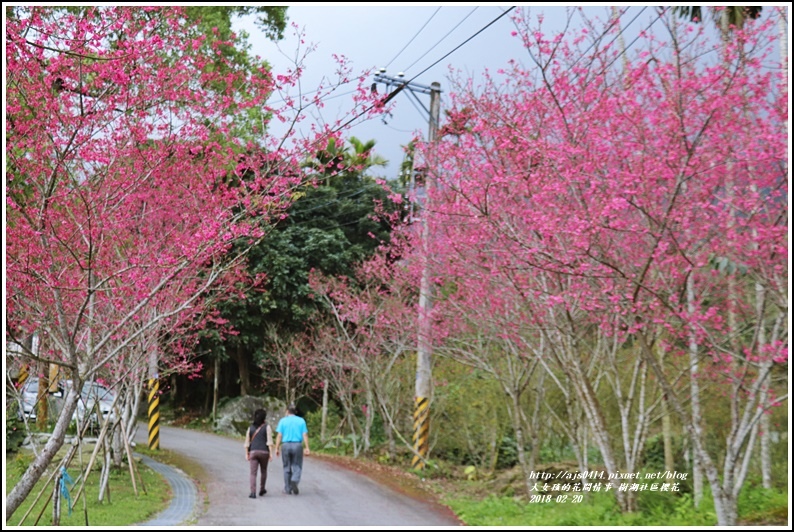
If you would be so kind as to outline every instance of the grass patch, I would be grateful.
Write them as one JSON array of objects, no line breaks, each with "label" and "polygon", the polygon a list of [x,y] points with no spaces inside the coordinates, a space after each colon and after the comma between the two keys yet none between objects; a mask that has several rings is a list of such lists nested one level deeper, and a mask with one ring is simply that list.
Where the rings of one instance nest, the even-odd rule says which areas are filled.
[{"label": "grass patch", "polygon": [[[136,478],[137,496],[133,487],[128,464],[124,461],[121,468],[112,470],[109,479],[109,495],[101,503],[98,499],[101,466],[96,463],[89,473],[82,494],[76,499],[82,480],[79,462],[76,458],[66,472],[75,482],[69,489],[73,505],[70,515],[66,498],[61,499],[60,526],[128,526],[146,521],[167,507],[172,497],[170,485],[157,473],[139,462],[135,464],[137,473]],[[49,479],[60,460],[60,453],[33,489],[27,499],[5,523],[10,526],[54,526],[52,501],[54,485]],[[6,486],[15,486],[33,458],[31,451],[24,450],[6,457]],[[83,464],[87,464],[88,456],[84,455]],[[83,453],[90,453],[90,449]]]}]

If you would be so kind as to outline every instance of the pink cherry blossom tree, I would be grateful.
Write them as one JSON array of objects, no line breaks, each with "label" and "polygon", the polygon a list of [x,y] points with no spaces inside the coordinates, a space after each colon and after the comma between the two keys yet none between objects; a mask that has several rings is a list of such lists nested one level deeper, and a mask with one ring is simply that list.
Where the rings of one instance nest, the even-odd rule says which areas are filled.
[{"label": "pink cherry blossom tree", "polygon": [[[251,69],[232,62],[224,51],[234,44],[213,40],[205,54],[206,36],[194,29],[178,7],[96,7],[72,10],[40,6],[15,8],[6,24],[7,90],[6,96],[7,340],[19,340],[35,331],[41,338],[42,350],[25,352],[26,359],[60,366],[73,382],[51,437],[7,499],[6,519],[19,507],[62,445],[83,382],[141,363],[142,349],[154,350],[156,341],[202,317],[206,297],[231,293],[219,285],[232,286],[249,245],[266,235],[271,220],[283,215],[295,189],[306,182],[299,163],[344,128],[342,120],[315,131],[311,137],[298,138],[293,127],[282,137],[267,135],[267,119],[294,125],[334,87],[327,86],[311,96],[294,95],[278,109],[267,103],[272,93],[287,94],[298,82],[300,67],[285,74],[271,74],[261,61]],[[351,116],[364,118],[372,112],[367,92],[362,86],[354,98]],[[189,355],[172,350],[173,356],[154,365],[189,364]],[[340,61],[338,83],[351,83],[350,70]]]},{"label": "pink cherry blossom tree", "polygon": [[[454,279],[454,297],[495,302],[500,293],[493,286],[512,290],[531,311],[525,320],[544,332],[547,343],[538,355],[550,373],[568,376],[610,474],[637,463],[652,406],[663,392],[691,439],[697,459],[710,485],[720,526],[736,523],[736,499],[744,481],[761,414],[786,399],[785,392],[764,392],[776,365],[787,362],[787,307],[783,285],[787,272],[787,156],[785,80],[764,68],[776,38],[770,21],[749,21],[732,43],[712,42],[719,54],[695,57],[708,37],[691,28],[679,35],[663,9],[657,19],[667,31],[667,41],[642,32],[638,52],[624,62],[620,74],[612,68],[624,56],[607,41],[609,24],[593,36],[594,23],[579,33],[548,35],[539,22],[518,15],[516,36],[524,42],[531,68],[518,61],[476,88],[469,78],[458,83],[442,141],[423,148],[431,176],[425,213],[433,240],[428,247],[439,287]],[[700,414],[686,408],[674,375],[659,364],[658,349],[701,361],[701,371],[689,374],[694,383],[711,382],[725,386],[730,428],[719,456],[707,449]],[[601,337],[630,358],[620,363],[635,369],[632,383],[610,383],[624,422],[621,437],[610,432],[586,366]],[[625,396],[629,392],[648,401],[635,409],[630,427]],[[457,277],[464,263],[471,273],[475,262],[486,282]],[[611,482],[622,510],[632,510],[632,499]],[[436,342],[448,340],[449,324],[436,330]],[[601,359],[617,368],[617,360]]]},{"label": "pink cherry blossom tree", "polygon": [[[319,361],[319,365],[329,377],[327,381],[342,405],[352,433],[361,435],[363,452],[370,448],[370,437],[375,412],[380,413],[390,450],[394,452],[397,438],[410,447],[409,438],[402,434],[400,421],[406,409],[405,382],[396,376],[398,368],[414,347],[415,331],[406,325],[411,323],[415,315],[413,286],[402,277],[399,265],[382,253],[376,253],[373,257],[361,265],[352,279],[334,278],[314,272],[310,279],[310,284],[318,300],[329,317],[327,322],[313,330],[316,348],[315,356]],[[363,412],[363,425],[358,420],[357,411]]]}]

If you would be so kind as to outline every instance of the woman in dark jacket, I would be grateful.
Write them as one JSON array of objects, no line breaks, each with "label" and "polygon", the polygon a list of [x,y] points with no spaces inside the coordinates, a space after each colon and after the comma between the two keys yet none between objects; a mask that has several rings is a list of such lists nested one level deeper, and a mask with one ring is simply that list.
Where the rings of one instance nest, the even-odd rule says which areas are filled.
[{"label": "woman in dark jacket", "polygon": [[249,479],[250,489],[250,493],[249,498],[256,498],[256,490],[257,470],[261,471],[259,496],[266,495],[267,468],[274,455],[273,450],[272,430],[266,422],[267,411],[263,409],[258,409],[254,412],[252,425],[247,429],[245,444],[246,458],[249,462],[250,466],[250,475]]}]

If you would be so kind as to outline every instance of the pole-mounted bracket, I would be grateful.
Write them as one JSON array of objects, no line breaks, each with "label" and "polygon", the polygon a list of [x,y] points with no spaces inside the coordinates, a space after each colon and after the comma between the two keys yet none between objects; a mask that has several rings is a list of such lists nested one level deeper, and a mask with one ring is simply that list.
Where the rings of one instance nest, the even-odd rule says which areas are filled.
[{"label": "pole-mounted bracket", "polygon": [[[398,75],[398,77],[388,76],[382,71],[375,74],[375,83],[384,83],[388,88],[392,87],[405,88],[425,94],[431,94],[434,89],[429,86],[420,84],[406,80],[403,75]],[[441,92],[439,88],[436,92]]]}]

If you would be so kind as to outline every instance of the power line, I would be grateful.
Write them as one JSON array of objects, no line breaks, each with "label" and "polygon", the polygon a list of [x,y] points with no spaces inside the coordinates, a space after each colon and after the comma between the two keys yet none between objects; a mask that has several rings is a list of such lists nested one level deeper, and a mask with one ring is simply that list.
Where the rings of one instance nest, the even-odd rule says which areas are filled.
[{"label": "power line", "polygon": [[[611,46],[614,42],[622,36],[624,31],[648,8],[645,5],[629,22],[629,23],[624,26],[622,26],[617,35],[607,44],[607,48]],[[624,12],[618,15],[615,19],[616,23],[621,16],[626,13],[625,9]]]},{"label": "power line", "polygon": [[397,54],[394,58],[386,64],[386,68],[391,65],[392,62],[397,59],[397,58],[416,38],[424,29],[428,24],[440,10],[442,6],[439,6],[420,29],[416,33],[408,42]]},{"label": "power line", "polygon": [[[477,32],[472,35],[460,44],[418,74],[414,76],[389,95],[390,99],[404,88],[409,83],[462,47],[515,8],[517,6],[512,6]],[[344,194],[338,196],[328,202],[292,213],[292,216],[301,215],[333,205],[345,200],[355,197],[369,189],[382,188],[374,183],[355,190],[349,191]],[[347,122],[335,129],[331,134],[339,131],[376,106],[373,104],[363,111],[357,114]],[[646,31],[656,23],[663,14],[665,10],[661,10],[658,16],[643,30]],[[642,14],[641,10],[627,25],[620,30],[620,34],[638,18]],[[304,220],[302,221],[294,222],[290,225],[301,225],[313,222],[313,220]],[[606,35],[610,28],[619,20],[615,18],[602,35],[602,37]],[[349,94],[356,91],[349,92],[326,98],[324,99],[329,99]],[[346,225],[351,225],[359,221],[356,221],[343,224],[337,224],[337,228]],[[422,111],[412,99],[411,102],[421,115]],[[629,45],[629,47],[634,44],[639,37],[638,35]],[[604,69],[606,71],[613,64],[616,58]],[[585,51],[583,57],[595,43],[591,43],[590,47]],[[609,43],[611,44],[618,37],[616,37]],[[448,33],[439,43],[450,34]],[[423,58],[432,48],[422,56]],[[625,10],[620,14],[625,14]],[[596,42],[602,38],[600,37]],[[464,18],[461,23],[466,19]],[[456,28],[461,24],[459,23]]]},{"label": "power line", "polygon": [[439,63],[480,34],[503,17],[513,10],[517,6],[512,6],[501,14],[449,52],[407,81],[390,94],[383,102],[371,105],[337,128],[334,133],[342,129],[357,119],[371,110],[377,105],[382,105],[386,103],[399,93],[409,84],[417,78]]},{"label": "power line", "polygon": [[[613,20],[604,31],[599,38],[594,40],[581,56],[574,63],[571,67],[572,69],[580,60],[584,58],[591,48],[605,36],[606,36],[614,25],[619,22],[621,16],[627,12],[628,7],[620,13]],[[624,31],[643,13],[648,6],[642,8],[637,15],[635,15],[631,21],[620,29],[618,33],[606,46],[606,49],[613,44],[617,39],[621,37]],[[578,81],[580,74],[575,75],[574,82]],[[624,50],[620,53],[627,51],[630,45]],[[607,66],[610,66],[615,62],[613,61]],[[637,40],[635,39],[631,44]]]},{"label": "power line", "polygon": [[[626,48],[627,50],[646,32],[665,14],[667,7],[665,6],[660,9],[659,13],[655,19],[642,31],[632,40]],[[605,73],[614,63],[621,55],[619,54],[605,67],[601,74]]]},{"label": "power line", "polygon": [[421,56],[410,65],[403,70],[407,71],[423,58],[431,51],[442,42],[456,29],[477,10],[479,6],[477,6],[471,11],[455,26],[443,37],[430,48]]},{"label": "power line", "polygon": [[[624,9],[619,13],[617,17],[614,17],[602,34],[596,39],[593,40],[588,47],[582,54],[579,59],[576,60],[571,67],[571,68],[575,66],[580,60],[586,56],[586,55],[595,44],[605,37],[615,24],[617,24],[622,16],[627,12],[630,6]],[[623,28],[620,32],[616,38],[622,34]],[[629,25],[632,23],[630,21]],[[614,38],[612,42],[614,42]]]},{"label": "power line", "polygon": [[485,26],[452,50],[436,61],[409,80],[409,82],[420,76],[445,59],[450,55],[469,42],[503,17],[512,11],[517,6],[512,6],[507,10],[505,11]]},{"label": "power line", "polygon": [[[357,92],[357,89],[352,90],[337,94],[329,95],[319,100],[321,102],[323,102],[337,98],[355,93]],[[306,96],[317,93],[322,91],[323,89],[311,91],[304,94],[300,97]],[[287,99],[284,99],[273,102],[271,105],[275,105],[281,103],[286,103]],[[286,107],[286,105],[277,108],[272,106],[272,110],[275,111]],[[318,103],[319,102],[309,102],[306,107],[309,107]],[[340,87],[345,84],[352,83],[352,81],[348,81],[337,86]]]}]

